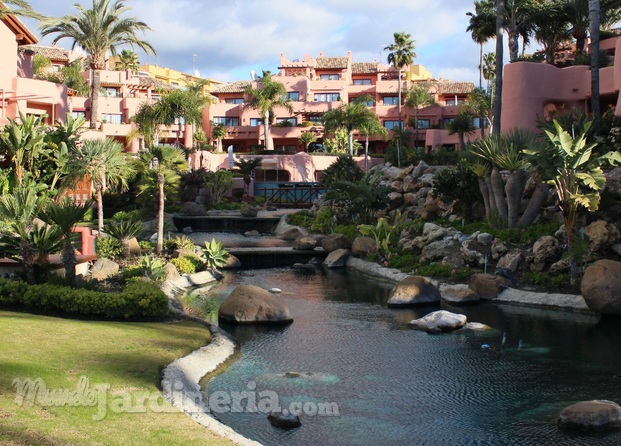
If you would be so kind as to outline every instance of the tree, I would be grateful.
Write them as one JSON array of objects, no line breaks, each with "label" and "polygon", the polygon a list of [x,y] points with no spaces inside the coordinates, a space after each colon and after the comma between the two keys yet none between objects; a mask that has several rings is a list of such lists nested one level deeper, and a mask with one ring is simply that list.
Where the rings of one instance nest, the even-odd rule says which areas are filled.
[{"label": "tree", "polygon": [[504,15],[504,4],[505,0],[496,0],[496,48],[495,55],[496,59],[495,72],[495,76],[494,119],[492,128],[493,133],[499,135],[501,130],[502,93],[503,73],[503,27],[504,23],[503,19]]},{"label": "tree", "polygon": [[61,244],[62,244],[61,259],[63,263],[65,271],[65,277],[72,286],[75,286],[75,268],[77,264],[77,259],[72,242],[74,234],[73,230],[78,223],[83,220],[90,207],[90,203],[78,204],[74,203],[68,198],[59,203],[49,202],[39,215],[44,222],[50,225],[55,225],[62,234],[63,238]]},{"label": "tree", "polygon": [[437,105],[435,100],[429,89],[429,84],[425,83],[423,84],[415,84],[410,87],[406,94],[405,103],[406,107],[414,109],[415,127],[415,146],[418,147],[419,126],[418,123],[419,110],[422,108],[429,107]]},{"label": "tree", "polygon": [[480,49],[479,74],[479,88],[482,88],[483,68],[483,45],[490,39],[495,37],[495,17],[493,9],[493,2],[489,0],[480,0],[474,2],[475,8],[475,13],[469,12],[465,14],[470,17],[469,21],[469,25],[466,30],[471,33],[472,39],[479,45]]},{"label": "tree", "polygon": [[447,123],[446,126],[449,135],[457,134],[459,138],[459,144],[461,149],[464,149],[465,145],[465,135],[474,133],[475,129],[473,122],[473,116],[468,112],[462,111],[455,116],[453,120]]},{"label": "tree", "polygon": [[462,111],[464,111],[478,117],[480,121],[481,136],[485,138],[485,129],[486,123],[490,128],[493,120],[492,97],[486,91],[481,88],[476,88],[468,94]]},{"label": "tree", "polygon": [[269,131],[270,125],[273,119],[274,113],[277,108],[283,108],[292,114],[293,109],[290,103],[285,86],[281,83],[273,80],[271,73],[265,70],[261,79],[259,80],[256,89],[251,85],[247,87],[244,93],[244,103],[242,109],[245,110],[252,109],[256,110],[263,120],[265,144],[267,150],[273,150],[274,146]]},{"label": "tree", "polygon": [[42,36],[57,34],[53,42],[55,43],[64,38],[73,39],[72,49],[78,46],[84,49],[90,56],[90,67],[93,72],[90,95],[91,107],[90,127],[94,129],[97,125],[99,93],[101,85],[100,80],[100,71],[105,69],[108,51],[113,55],[117,55],[117,47],[124,45],[140,48],[148,54],[156,54],[154,48],[146,41],[139,38],[136,33],[150,30],[147,24],[132,17],[126,18],[121,16],[129,10],[123,0],[97,0],[93,0],[91,9],[87,9],[79,4],[75,4],[77,15],[68,15],[58,18],[49,18],[42,21],[40,27]]},{"label": "tree", "polygon": [[244,189],[244,193],[247,194],[249,193],[249,188],[252,178],[252,172],[260,166],[262,162],[261,158],[250,158],[248,159],[241,159],[235,162],[235,165],[243,175],[243,179],[245,187]]},{"label": "tree", "polygon": [[369,136],[382,136],[385,140],[388,136],[388,131],[382,124],[378,117],[374,114],[374,119],[370,119],[362,124],[359,130],[365,137],[364,154],[365,158],[364,163],[364,172],[368,171],[368,162]]},{"label": "tree", "polygon": [[[0,19],[1,19],[9,15],[25,17],[32,18],[39,20],[43,19],[43,16],[33,10],[31,5],[27,1],[23,0],[3,0],[2,2],[4,7],[0,7]],[[8,8],[9,4],[15,6],[15,8]]]},{"label": "tree", "polygon": [[[398,79],[398,109],[399,131],[400,136],[403,129],[401,105],[402,87],[402,82],[401,77],[403,68],[412,64],[415,58],[416,58],[414,42],[411,38],[410,34],[403,32],[396,32],[393,34],[394,42],[383,49],[389,51],[387,62],[397,69]],[[398,166],[400,166],[400,145],[398,142],[397,149],[397,154]]]},{"label": "tree", "polygon": [[542,44],[547,64],[554,64],[555,60],[555,53],[559,51],[564,43],[570,39],[571,35],[568,23],[564,21],[563,15],[563,11],[558,2],[551,0],[538,0],[536,9],[534,9],[531,20],[532,27],[535,39]]},{"label": "tree", "polygon": [[115,63],[115,70],[122,71],[129,70],[133,73],[137,72],[139,68],[139,64],[138,55],[134,51],[130,50],[122,50],[118,57],[118,59]]},{"label": "tree", "polygon": [[157,253],[162,252],[163,246],[164,220],[165,198],[165,184],[175,187],[179,184],[180,178],[179,172],[188,169],[183,150],[169,146],[155,146],[147,150],[142,152],[140,157],[142,170],[140,189],[141,194],[147,193],[147,196],[154,196],[154,187],[157,192],[158,202],[158,226],[156,248]]},{"label": "tree", "polygon": [[109,188],[119,188],[123,190],[127,189],[129,179],[134,175],[135,171],[128,154],[124,152],[123,147],[120,143],[109,138],[101,140],[85,140],[81,146],[76,147],[70,155],[70,160],[68,166],[68,181],[73,187],[80,181],[90,178],[93,184],[98,211],[98,231],[102,233],[104,229],[103,206],[102,193]]},{"label": "tree", "polygon": [[521,36],[525,47],[528,42],[529,38],[532,33],[531,22],[533,11],[533,4],[532,0],[503,0],[503,12],[500,16],[503,18],[502,27],[506,30],[508,38],[509,57],[511,62],[517,61],[519,55],[519,40]]},{"label": "tree", "polygon": [[360,130],[368,123],[377,119],[375,114],[366,104],[370,98],[365,96],[355,100],[348,104],[344,104],[337,108],[330,110],[323,115],[324,134],[330,134],[339,129],[343,129],[347,131],[348,139],[348,150],[349,156],[353,156],[353,134],[354,130]]},{"label": "tree", "polygon": [[216,152],[223,152],[222,141],[226,135],[227,131],[226,126],[220,122],[219,124],[215,124],[212,128],[212,137],[216,142]]},{"label": "tree", "polygon": [[0,135],[0,150],[10,158],[13,169],[14,184],[20,186],[26,176],[34,179],[38,179],[40,175],[40,165],[38,162],[40,158],[47,157],[47,150],[44,139],[45,135],[43,118],[33,115],[26,116],[20,112],[20,123],[9,118],[9,123]]},{"label": "tree", "polygon": [[599,56],[600,42],[600,0],[589,0],[589,16],[591,44],[591,108],[594,118],[594,124],[596,129],[599,127],[601,119],[600,98]]},{"label": "tree", "polygon": [[496,75],[496,57],[495,53],[486,53],[483,58],[483,76],[487,83],[487,89],[490,93],[493,99],[493,94],[494,88],[493,84],[490,84],[490,81],[494,80]]},{"label": "tree", "polygon": [[299,141],[304,144],[305,151],[307,151],[310,143],[316,142],[317,138],[317,136],[314,132],[308,131],[303,133],[299,136]]}]

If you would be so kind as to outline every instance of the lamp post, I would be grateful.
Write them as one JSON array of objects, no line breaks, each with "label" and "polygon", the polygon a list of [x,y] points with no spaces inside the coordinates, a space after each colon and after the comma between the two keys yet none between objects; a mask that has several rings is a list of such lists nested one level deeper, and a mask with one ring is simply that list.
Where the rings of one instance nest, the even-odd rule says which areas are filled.
[{"label": "lamp post", "polygon": [[164,192],[164,188],[165,178],[163,173],[160,168],[160,164],[157,157],[153,157],[150,164],[151,170],[155,171],[157,176],[158,194],[158,222],[157,233],[156,252],[160,254],[163,249],[164,216],[164,205],[165,201]]}]

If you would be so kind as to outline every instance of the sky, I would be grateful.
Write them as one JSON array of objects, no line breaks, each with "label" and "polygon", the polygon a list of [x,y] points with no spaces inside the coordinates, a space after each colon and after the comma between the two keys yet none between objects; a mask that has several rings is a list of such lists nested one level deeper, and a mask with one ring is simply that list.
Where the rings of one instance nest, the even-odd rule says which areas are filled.
[{"label": "sky", "polygon": [[[158,56],[147,56],[138,51],[140,63],[151,63],[189,73],[198,70],[201,76],[224,82],[249,79],[251,70],[260,73],[265,69],[277,73],[281,52],[291,60],[304,58],[305,53],[317,58],[322,51],[327,56],[346,56],[351,49],[354,62],[370,62],[377,60],[385,64],[388,52],[383,49],[393,41],[393,33],[402,31],[410,34],[415,43],[416,63],[425,66],[435,78],[478,82],[479,48],[466,30],[468,23],[466,12],[474,10],[474,1],[462,0],[225,0],[126,0],[125,4],[131,9],[127,14],[147,23],[153,30],[143,36],[158,52]],[[89,9],[91,0],[28,0],[35,10],[47,16],[57,17],[75,13],[74,5],[77,1]],[[23,19],[31,30],[38,36],[37,22]],[[67,48],[71,48],[72,41],[64,38],[57,45]],[[41,44],[51,44],[51,38],[41,39]],[[485,49],[486,53],[493,51],[493,41]]]}]

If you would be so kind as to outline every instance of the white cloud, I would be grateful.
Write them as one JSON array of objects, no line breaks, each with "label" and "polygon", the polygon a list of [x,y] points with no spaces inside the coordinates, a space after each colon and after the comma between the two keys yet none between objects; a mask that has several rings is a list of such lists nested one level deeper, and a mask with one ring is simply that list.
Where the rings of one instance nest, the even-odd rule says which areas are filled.
[{"label": "white cloud", "polygon": [[[465,13],[473,8],[473,2],[462,0],[411,0],[407,3],[400,0],[318,0],[311,2],[304,0],[232,0],[226,2],[211,0],[127,0],[125,4],[131,8],[130,14],[147,23],[155,31],[144,36],[159,52],[158,58],[141,57],[141,61],[146,61],[188,72],[192,70],[192,55],[197,54],[196,67],[203,75],[227,81],[248,77],[249,69],[276,71],[280,55],[284,53],[291,59],[303,57],[306,53],[316,56],[322,51],[331,56],[344,55],[351,49],[355,61],[385,60],[387,54],[383,47],[391,43],[393,31],[404,31],[411,34],[416,43],[417,63],[427,66],[436,77],[450,78],[456,76],[455,80],[475,80],[478,61],[478,49],[465,30],[468,23]],[[74,13],[73,6],[75,0],[30,0],[31,5],[42,14],[57,16]],[[474,73],[472,79],[462,79],[470,72]],[[69,41],[61,41],[61,45],[70,46]],[[89,1],[82,0],[86,7]]]}]

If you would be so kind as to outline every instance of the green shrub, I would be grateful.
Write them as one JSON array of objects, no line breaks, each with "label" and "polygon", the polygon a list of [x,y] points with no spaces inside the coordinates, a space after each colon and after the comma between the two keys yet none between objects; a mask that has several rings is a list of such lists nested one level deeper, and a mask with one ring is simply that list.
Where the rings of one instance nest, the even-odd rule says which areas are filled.
[{"label": "green shrub", "polygon": [[209,268],[218,268],[224,266],[229,255],[228,250],[224,248],[222,242],[217,241],[213,238],[210,242],[205,242],[205,247],[203,251],[206,258],[206,262]]},{"label": "green shrub", "polygon": [[356,225],[336,225],[333,229],[334,234],[335,233],[342,234],[346,236],[353,242],[354,239],[360,235],[360,233]]},{"label": "green shrub", "polygon": [[0,279],[0,305],[15,306],[24,306],[31,309],[46,311],[61,311],[69,313],[113,319],[162,319],[168,312],[168,297],[154,284],[145,282],[128,284],[122,292],[118,293],[102,292],[83,289],[77,289],[59,285],[49,284],[34,285],[30,286],[23,282]]},{"label": "green shrub", "polygon": [[139,245],[141,249],[141,250],[145,250],[149,251],[155,249],[156,245],[156,243],[146,240],[141,240],[140,242],[139,240]]},{"label": "green shrub", "polygon": [[315,218],[312,212],[306,210],[302,210],[287,216],[287,223],[291,225],[299,226],[307,228],[311,225]]},{"label": "green shrub", "polygon": [[131,211],[121,211],[117,212],[113,215],[112,220],[116,222],[136,220],[142,220],[143,216],[142,212],[139,210],[133,210]]},{"label": "green shrub", "polygon": [[478,182],[478,178],[469,166],[467,160],[462,159],[455,168],[447,169],[440,172],[434,176],[432,194],[434,198],[438,198],[448,204],[457,200],[456,207],[467,220],[471,220],[473,206],[482,199]]},{"label": "green shrub", "polygon": [[142,256],[137,264],[131,265],[124,268],[121,272],[121,277],[126,281],[132,278],[138,277],[147,279],[150,281],[160,282],[166,279],[166,273],[165,269],[166,261],[160,257]]},{"label": "green shrub", "polygon": [[110,237],[102,238],[104,237],[98,237],[96,241],[96,252],[98,257],[112,259],[120,257],[123,251],[121,244],[116,238]]},{"label": "green shrub", "polygon": [[172,238],[168,240],[165,246],[169,249],[173,250],[177,249],[181,249],[190,251],[194,251],[195,244],[193,240],[186,235],[177,236]]},{"label": "green shrub", "polygon": [[335,224],[336,210],[330,207],[323,207],[318,210],[314,220],[311,225],[310,228],[311,231],[316,232],[327,234],[331,232],[332,229]]},{"label": "green shrub", "polygon": [[324,187],[330,188],[340,181],[347,181],[355,183],[359,182],[363,177],[364,175],[361,169],[353,158],[343,155],[338,157],[336,161],[332,163],[329,167],[322,171],[319,178],[319,183]]},{"label": "green shrub", "polygon": [[183,256],[185,257],[175,258],[170,261],[177,269],[180,274],[191,274],[196,272],[200,270],[204,265],[202,261],[198,257],[194,256]]}]

